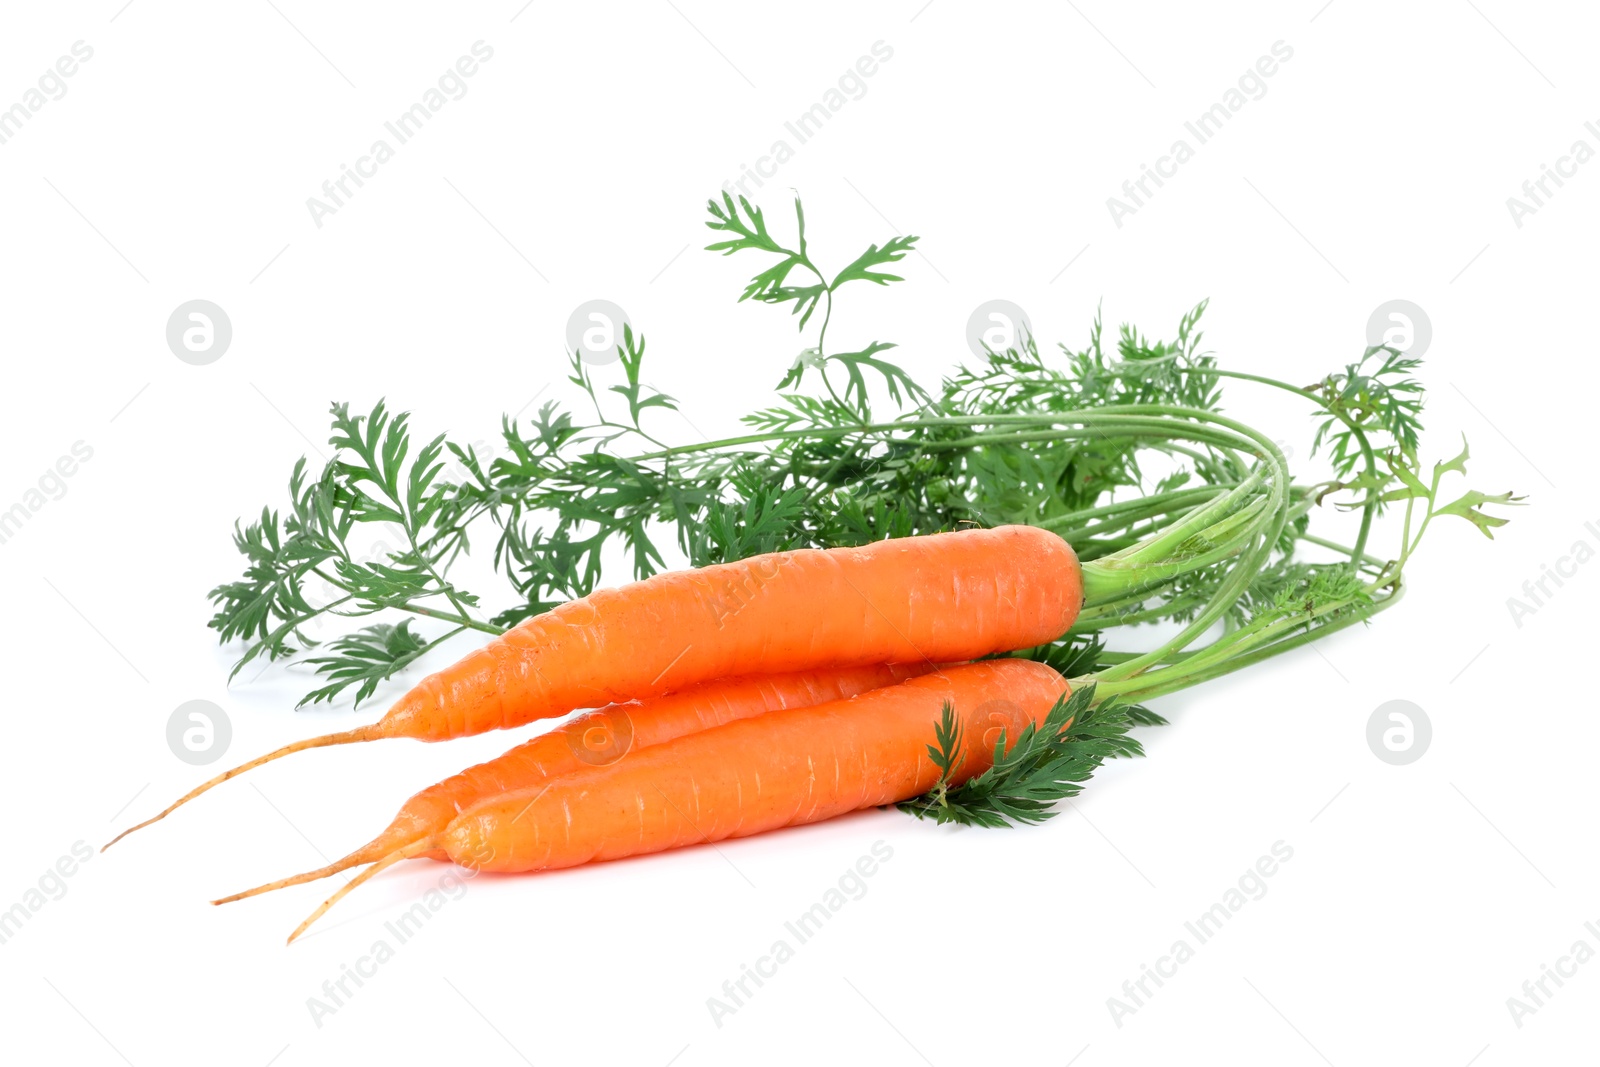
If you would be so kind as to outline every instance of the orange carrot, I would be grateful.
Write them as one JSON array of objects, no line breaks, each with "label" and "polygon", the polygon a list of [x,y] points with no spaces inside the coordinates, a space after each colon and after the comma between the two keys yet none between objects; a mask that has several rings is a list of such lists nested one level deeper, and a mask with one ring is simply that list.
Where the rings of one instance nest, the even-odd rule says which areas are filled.
[{"label": "orange carrot", "polygon": [[531,618],[454,665],[423,680],[374,724],[285,746],[205,782],[160,813],[113,839],[163,818],[179,806],[248,769],[303,749],[394,737],[436,741],[519,725],[610,702],[658,696],[716,678],[884,663],[951,663],[1056,640],[1071,626],[1083,601],[1083,578],[1075,553],[1059,536],[1039,528],[1016,525],[887,540],[860,547],[775,553],[689,571],[666,573],[616,590],[602,590]]},{"label": "orange carrot", "polygon": [[648,748],[610,766],[584,769],[532,788],[497,796],[459,814],[442,833],[393,852],[339,890],[294,932],[291,941],[348,892],[394,862],[442,848],[456,863],[479,871],[516,872],[554,869],[648,853],[819,821],[852,811],[909,799],[931,789],[941,774],[926,753],[946,703],[967,726],[963,761],[950,777],[957,784],[989,767],[1000,730],[1013,742],[1029,722],[1040,725],[1069,685],[1049,666],[1021,659],[999,659],[942,670],[846,699],[742,719]]},{"label": "orange carrot", "polygon": [[[216,900],[217,905],[329,876],[354,866],[374,862],[415,842],[442,833],[460,812],[498,794],[534,787],[551,778],[618,761],[628,753],[735,720],[785,708],[806,707],[851,696],[926,673],[931,667],[916,665],[886,665],[750,677],[704,683],[664,697],[609,706],[584,715],[413,795],[387,828],[373,840],[327,866]],[[424,853],[427,858],[448,859],[443,849]]]}]

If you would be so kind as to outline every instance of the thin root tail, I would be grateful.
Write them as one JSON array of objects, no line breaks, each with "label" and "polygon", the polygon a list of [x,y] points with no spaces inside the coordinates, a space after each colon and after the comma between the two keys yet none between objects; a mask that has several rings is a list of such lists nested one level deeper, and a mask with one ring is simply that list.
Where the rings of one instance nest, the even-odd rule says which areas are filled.
[{"label": "thin root tail", "polygon": [[383,857],[385,853],[369,844],[332,863],[317,869],[274,881],[211,901],[212,905],[220,905],[260,895],[268,892],[325,878],[361,864],[373,862]]},{"label": "thin root tail", "polygon": [[283,747],[240,765],[213,778],[192,790],[158,814],[123,831],[101,848],[102,852],[133,832],[163,819],[176,809],[222,783],[249,770],[287,755],[309,749],[369,740],[377,736],[370,726],[303,740]]},{"label": "thin root tail", "polygon": [[291,944],[340,900],[356,888],[379,873],[401,860],[414,857],[439,846],[440,842],[433,838],[427,838],[390,853],[367,868],[327,899],[292,932],[285,944]]}]

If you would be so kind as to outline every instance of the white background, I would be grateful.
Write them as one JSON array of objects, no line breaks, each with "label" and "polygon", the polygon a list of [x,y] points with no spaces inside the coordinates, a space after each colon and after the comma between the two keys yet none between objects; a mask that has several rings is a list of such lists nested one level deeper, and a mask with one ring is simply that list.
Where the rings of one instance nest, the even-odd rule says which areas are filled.
[{"label": "white background", "polygon": [[[422,430],[492,443],[500,416],[539,396],[567,404],[563,324],[584,299],[616,300],[650,339],[646,376],[683,403],[656,426],[678,441],[733,431],[804,343],[783,311],[734,303],[756,260],[704,254],[703,200],[760,156],[878,40],[894,55],[756,197],[785,235],[791,186],[805,195],[814,256],[836,265],[900,231],[924,236],[902,286],[844,294],[832,337],[900,341],[899,359],[927,384],[965,358],[964,323],[982,300],[1015,300],[1047,342],[1083,342],[1096,307],[1164,338],[1195,300],[1212,297],[1206,340],[1228,366],[1307,383],[1357,357],[1374,307],[1404,297],[1430,314],[1428,461],[1472,443],[1471,486],[1531,496],[1492,544],[1464,523],[1440,523],[1410,570],[1411,596],[1373,626],[1159,704],[1174,725],[1143,732],[1150,758],[1107,767],[1075,806],[1044,828],[999,832],[942,830],[884,811],[758,839],[555,875],[475,881],[319,1028],[306,1005],[442,874],[423,863],[379,878],[289,950],[282,937],[321,896],[322,885],[213,910],[208,897],[320,863],[371,836],[411,791],[508,746],[511,736],[322,750],[259,771],[85,864],[0,952],[1,1041],[10,1060],[148,1064],[416,1062],[452,1056],[478,1063],[1041,1063],[1503,1064],[1589,1060],[1600,964],[1586,965],[1518,1028],[1505,1003],[1600,921],[1590,782],[1600,727],[1576,674],[1592,665],[1594,563],[1517,626],[1505,603],[1580,540],[1600,548],[1591,461],[1598,163],[1587,165],[1519,228],[1505,202],[1599,120],[1593,14],[1581,5],[1351,0],[1203,5],[885,3],[778,6],[667,0],[612,5],[207,3],[6,4],[0,38],[0,106],[10,106],[79,39],[94,55],[0,152],[4,374],[0,508],[18,502],[77,440],[94,455],[1,551],[7,827],[0,909],[17,902],[80,839],[94,846],[203,776],[167,751],[165,721],[184,700],[215,700],[234,723],[229,763],[297,738],[374,720],[386,702],[292,713],[309,679],[276,669],[225,683],[234,653],[213,643],[205,592],[239,572],[230,524],[282,500],[289,466],[325,447],[327,404],[388,398]],[[705,1005],[878,840],[895,850],[868,889],[720,1028]],[[454,101],[318,229],[305,204],[480,39],[495,51]],[[1280,39],[1294,50],[1267,86],[1139,212],[1115,226],[1105,204]],[[1106,1005],[1280,839],[1294,855],[1227,927],[1119,1028]],[[1389,699],[1414,700],[1433,719],[1433,747],[1412,766],[1386,766],[1365,745],[1367,716]],[[186,366],[165,345],[167,315],[194,297],[226,308],[235,338],[218,363]],[[1307,456],[1312,420],[1291,399],[1232,384],[1230,405]]]}]

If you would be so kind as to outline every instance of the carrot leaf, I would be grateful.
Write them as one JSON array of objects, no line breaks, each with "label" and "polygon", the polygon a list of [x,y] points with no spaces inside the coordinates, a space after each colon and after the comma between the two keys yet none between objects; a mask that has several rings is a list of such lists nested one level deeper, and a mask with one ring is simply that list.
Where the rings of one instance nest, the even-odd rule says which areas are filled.
[{"label": "carrot leaf", "polygon": [[432,646],[425,638],[410,629],[411,619],[407,618],[398,624],[378,623],[343,636],[331,642],[327,647],[332,654],[307,659],[316,667],[317,673],[332,679],[330,683],[307,694],[298,706],[331,701],[349,686],[356,685],[355,701],[357,705],[375,692],[379,684],[405,668]]},{"label": "carrot leaf", "polygon": [[1483,504],[1514,505],[1521,503],[1524,498],[1508,492],[1497,494],[1487,494],[1474,490],[1470,490],[1458,499],[1434,510],[1433,515],[1455,515],[1471,521],[1487,537],[1493,539],[1493,528],[1504,526],[1509,520],[1505,518],[1488,514],[1480,509]]},{"label": "carrot leaf", "polygon": [[941,772],[941,783],[948,781],[963,757],[963,729],[956,717],[953,705],[947,700],[942,706],[940,722],[935,726],[935,744],[927,746],[929,758]]},{"label": "carrot leaf", "polygon": [[[782,391],[800,385],[810,370],[816,369],[831,402],[821,404],[826,422],[866,422],[871,412],[864,369],[880,375],[891,400],[899,404],[910,398],[926,403],[931,399],[902,368],[875,357],[894,345],[875,340],[864,349],[843,353],[827,353],[826,337],[833,310],[834,293],[850,281],[868,281],[881,286],[905,280],[900,276],[874,269],[901,261],[919,240],[914,235],[897,235],[880,246],[875,242],[830,280],[808,255],[804,210],[798,195],[795,200],[797,248],[786,248],[769,232],[763,212],[744,197],[724,192],[721,199],[708,201],[709,229],[734,235],[705,247],[728,256],[747,249],[777,255],[778,261],[750,279],[739,298],[777,305],[792,304],[791,313],[798,317],[798,328],[803,332],[820,307],[822,314],[816,345],[804,349],[788,368],[776,388]],[[829,365],[842,366],[847,377],[842,399],[828,379]],[[784,396],[804,418],[809,398]],[[795,285],[788,280],[797,269],[815,279],[811,284]],[[771,412],[757,415],[772,419]]]},{"label": "carrot leaf", "polygon": [[1087,684],[1058,700],[1041,724],[1027,724],[1012,745],[1003,730],[996,743],[991,766],[968,781],[958,782],[953,779],[965,761],[961,749],[961,732],[952,709],[947,703],[935,732],[935,744],[928,746],[929,758],[941,769],[940,779],[928,793],[899,805],[900,809],[921,819],[994,828],[1043,822],[1056,814],[1054,803],[1077,795],[1106,758],[1144,754],[1138,741],[1128,735],[1135,721],[1113,700],[1095,705],[1093,684]]},{"label": "carrot leaf", "polygon": [[1367,347],[1361,359],[1326,377],[1310,390],[1321,400],[1323,419],[1315,434],[1311,451],[1328,446],[1335,471],[1342,477],[1352,473],[1362,458],[1361,445],[1364,437],[1382,433],[1402,452],[1414,453],[1418,448],[1425,388],[1412,375],[1422,362],[1387,346]]},{"label": "carrot leaf", "polygon": [[918,239],[914,236],[896,236],[885,243],[882,248],[874,243],[854,261],[841,270],[829,285],[829,289],[836,290],[844,283],[854,280],[865,280],[881,285],[905,280],[899,276],[875,271],[871,268],[900,261],[913,248]]}]

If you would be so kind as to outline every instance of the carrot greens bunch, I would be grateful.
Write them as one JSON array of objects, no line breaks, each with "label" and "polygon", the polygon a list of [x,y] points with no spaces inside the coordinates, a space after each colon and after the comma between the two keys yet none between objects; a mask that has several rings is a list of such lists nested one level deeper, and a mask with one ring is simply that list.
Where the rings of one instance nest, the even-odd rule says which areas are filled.
[{"label": "carrot greens bunch", "polygon": [[[353,688],[358,703],[442,642],[470,629],[493,634],[598,589],[618,548],[636,580],[660,572],[674,553],[696,567],[796,548],[833,548],[969,526],[1027,523],[1059,533],[1083,563],[1086,604],[1072,632],[1054,645],[1018,653],[1049,662],[1071,657],[1101,694],[1138,702],[1274,655],[1383,611],[1399,597],[1403,567],[1435,516],[1458,515],[1488,534],[1505,519],[1484,510],[1519,498],[1471,491],[1445,504],[1438,498],[1442,478],[1465,472],[1466,450],[1424,476],[1419,454],[1423,393],[1416,360],[1379,346],[1309,387],[1224,368],[1202,346],[1204,301],[1179,318],[1173,341],[1156,340],[1126,325],[1108,338],[1097,316],[1085,347],[1047,353],[1028,335],[927,387],[886,356],[896,346],[877,337],[830,349],[834,299],[857,282],[892,285],[919,238],[897,235],[839,266],[817,264],[807,240],[805,211],[796,199],[791,240],[750,201],[725,195],[707,205],[715,253],[766,258],[738,299],[788,307],[808,343],[776,384],[776,402],[745,416],[746,432],[711,441],[671,443],[653,421],[677,402],[643,382],[644,336],[625,328],[614,367],[596,368],[571,353],[569,378],[593,415],[546,402],[527,418],[506,417],[493,450],[436,437],[416,449],[409,419],[379,402],[365,415],[333,406],[333,459],[314,475],[303,459],[291,475],[287,508],[266,510],[234,534],[247,571],[213,591],[219,638],[245,642],[241,660],[304,660],[323,677],[304,701],[334,700]],[[1306,404],[1331,472],[1320,481],[1296,481],[1277,443],[1222,413],[1225,381],[1285,391]],[[493,612],[451,576],[477,537],[506,583]],[[1133,653],[1090,639],[1149,622],[1174,631],[1155,650]],[[1344,546],[1311,529],[1318,507],[1358,511],[1356,539]],[[1370,552],[1376,520],[1403,504],[1400,551],[1384,559]],[[361,628],[324,643],[311,624],[327,616],[373,619]],[[375,535],[387,546],[370,559],[355,546]]]},{"label": "carrot greens bunch", "polygon": [[[937,822],[994,827],[1043,822],[1108,759],[1143,754],[1133,729],[1165,722],[1146,702],[1275,657],[1377,616],[1402,598],[1405,568],[1438,517],[1457,516],[1491,537],[1518,496],[1443,488],[1466,471],[1468,452],[1423,466],[1419,361],[1381,345],[1308,387],[1223,367],[1202,345],[1203,302],[1181,317],[1171,342],[1123,326],[1112,341],[1096,316],[1086,347],[1047,353],[1028,335],[927,387],[886,356],[895,346],[876,337],[829,348],[836,296],[895,283],[918,238],[898,235],[840,265],[815,261],[798,199],[791,240],[744,197],[709,202],[710,251],[762,260],[739,299],[788,307],[807,344],[776,384],[776,401],[744,417],[742,432],[710,441],[673,441],[657,424],[677,403],[644,379],[645,337],[625,327],[613,367],[595,368],[573,352],[568,378],[581,404],[504,417],[497,446],[413,438],[411,419],[380,401],[363,415],[335,403],[328,462],[294,466],[287,505],[234,530],[245,573],[211,591],[219,639],[244,643],[235,673],[255,660],[304,662],[320,677],[301,703],[368,698],[443,642],[472,630],[494,638],[404,692],[378,721],[288,744],[213,777],[124,834],[148,825],[247,770],[308,749],[400,738],[435,742],[577,714],[564,724],[413,795],[383,831],[337,861],[219,899],[222,904],[368,865],[302,923],[291,940],[349,891],[403,859],[446,859],[481,871],[543,871],[760,833],[882,805]],[[1278,389],[1307,407],[1327,470],[1298,480],[1278,442],[1223,409],[1223,386]],[[508,589],[473,593],[457,577],[476,545]],[[1355,512],[1352,544],[1328,536],[1321,520],[1335,509]],[[620,556],[636,585],[596,595]],[[324,641],[321,624],[348,617],[363,625]],[[674,556],[698,570],[661,576]]]}]

